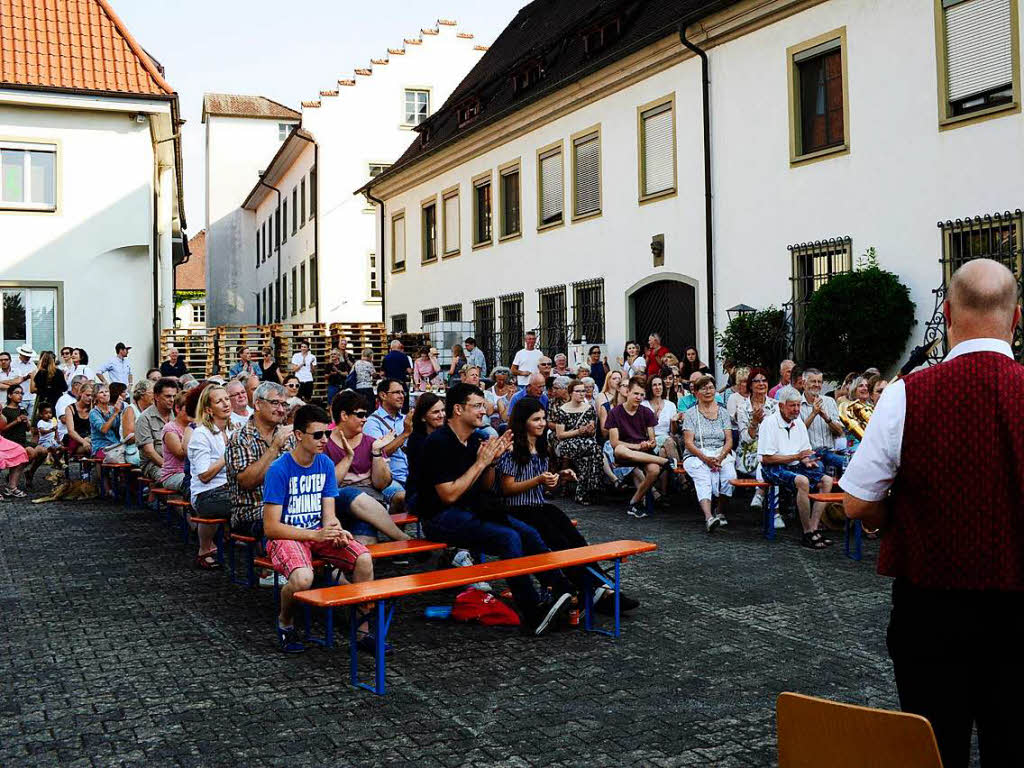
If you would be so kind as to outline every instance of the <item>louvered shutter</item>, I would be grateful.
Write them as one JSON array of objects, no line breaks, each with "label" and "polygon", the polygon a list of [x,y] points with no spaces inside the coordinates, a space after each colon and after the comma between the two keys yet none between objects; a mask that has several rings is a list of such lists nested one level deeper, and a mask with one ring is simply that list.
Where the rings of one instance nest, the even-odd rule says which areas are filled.
[{"label": "louvered shutter", "polygon": [[575,161],[575,186],[574,215],[578,216],[599,211],[601,207],[600,194],[600,156],[599,137],[596,133],[578,140],[574,143]]},{"label": "louvered shutter", "polygon": [[451,253],[460,250],[459,213],[459,195],[454,195],[444,199],[444,237],[445,241],[444,245],[445,253]]},{"label": "louvered shutter", "polygon": [[404,217],[394,221],[393,265],[400,268],[404,266],[406,253],[405,221]]},{"label": "louvered shutter", "polygon": [[642,114],[643,142],[644,183],[643,196],[652,195],[672,189],[674,185],[673,112],[671,104],[664,104]]},{"label": "louvered shutter", "polygon": [[541,180],[541,225],[561,221],[563,217],[563,205],[564,201],[563,184],[563,152],[559,151],[541,158],[540,166]]},{"label": "louvered shutter", "polygon": [[944,0],[948,78],[948,96],[950,101],[955,101],[1012,83],[1011,24],[1010,0]]}]

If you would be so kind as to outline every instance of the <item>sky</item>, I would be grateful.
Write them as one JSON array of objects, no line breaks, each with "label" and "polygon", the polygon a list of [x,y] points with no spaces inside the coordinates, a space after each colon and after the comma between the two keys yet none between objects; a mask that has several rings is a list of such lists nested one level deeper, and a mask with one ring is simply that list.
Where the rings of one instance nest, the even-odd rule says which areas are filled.
[{"label": "sky", "polygon": [[419,36],[419,29],[434,26],[438,18],[457,20],[460,31],[473,33],[480,44],[490,44],[527,0],[372,0],[366,3],[349,0],[150,0],[111,0],[112,6],[141,45],[164,66],[167,79],[179,94],[182,116],[187,122],[183,129],[184,182],[187,232],[192,237],[204,227],[202,98],[205,91],[263,95],[298,110],[301,100],[315,100],[320,90],[330,88],[339,78],[352,77],[353,68],[370,66],[370,59],[385,57],[387,47],[401,47],[403,38]]}]

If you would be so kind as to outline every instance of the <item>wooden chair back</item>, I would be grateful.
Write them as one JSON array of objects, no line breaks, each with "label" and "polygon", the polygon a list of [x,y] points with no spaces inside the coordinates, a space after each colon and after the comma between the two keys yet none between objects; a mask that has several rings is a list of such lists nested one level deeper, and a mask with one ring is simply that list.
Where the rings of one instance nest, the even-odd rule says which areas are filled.
[{"label": "wooden chair back", "polygon": [[918,715],[846,704],[790,692],[782,692],[777,699],[778,768],[937,768],[943,767],[932,728],[928,720]]}]

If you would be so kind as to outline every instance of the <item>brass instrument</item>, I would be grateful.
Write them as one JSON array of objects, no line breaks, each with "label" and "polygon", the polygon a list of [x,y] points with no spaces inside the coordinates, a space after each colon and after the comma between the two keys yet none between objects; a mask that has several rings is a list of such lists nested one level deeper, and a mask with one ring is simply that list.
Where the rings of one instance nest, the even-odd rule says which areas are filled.
[{"label": "brass instrument", "polygon": [[839,407],[839,416],[845,428],[859,440],[863,439],[866,428],[873,412],[873,405],[857,400],[846,400]]}]

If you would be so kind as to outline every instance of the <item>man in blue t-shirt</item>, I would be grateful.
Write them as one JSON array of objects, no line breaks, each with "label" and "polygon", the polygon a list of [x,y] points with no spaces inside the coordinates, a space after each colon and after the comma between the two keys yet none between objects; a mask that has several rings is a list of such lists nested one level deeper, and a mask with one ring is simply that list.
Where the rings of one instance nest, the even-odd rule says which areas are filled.
[{"label": "man in blue t-shirt", "polygon": [[[287,584],[281,589],[278,634],[282,651],[295,654],[305,649],[294,628],[292,618],[294,593],[310,589],[313,579],[312,559],[321,558],[341,569],[354,582],[373,580],[373,565],[368,549],[340,526],[335,509],[335,501],[338,491],[333,462],[322,453],[330,434],[328,414],[318,406],[306,405],[297,410],[294,420],[295,448],[274,461],[266,472],[263,489],[263,519],[264,533],[268,540],[267,553],[275,570],[287,579]],[[374,648],[374,642],[363,625],[359,647]]]}]

